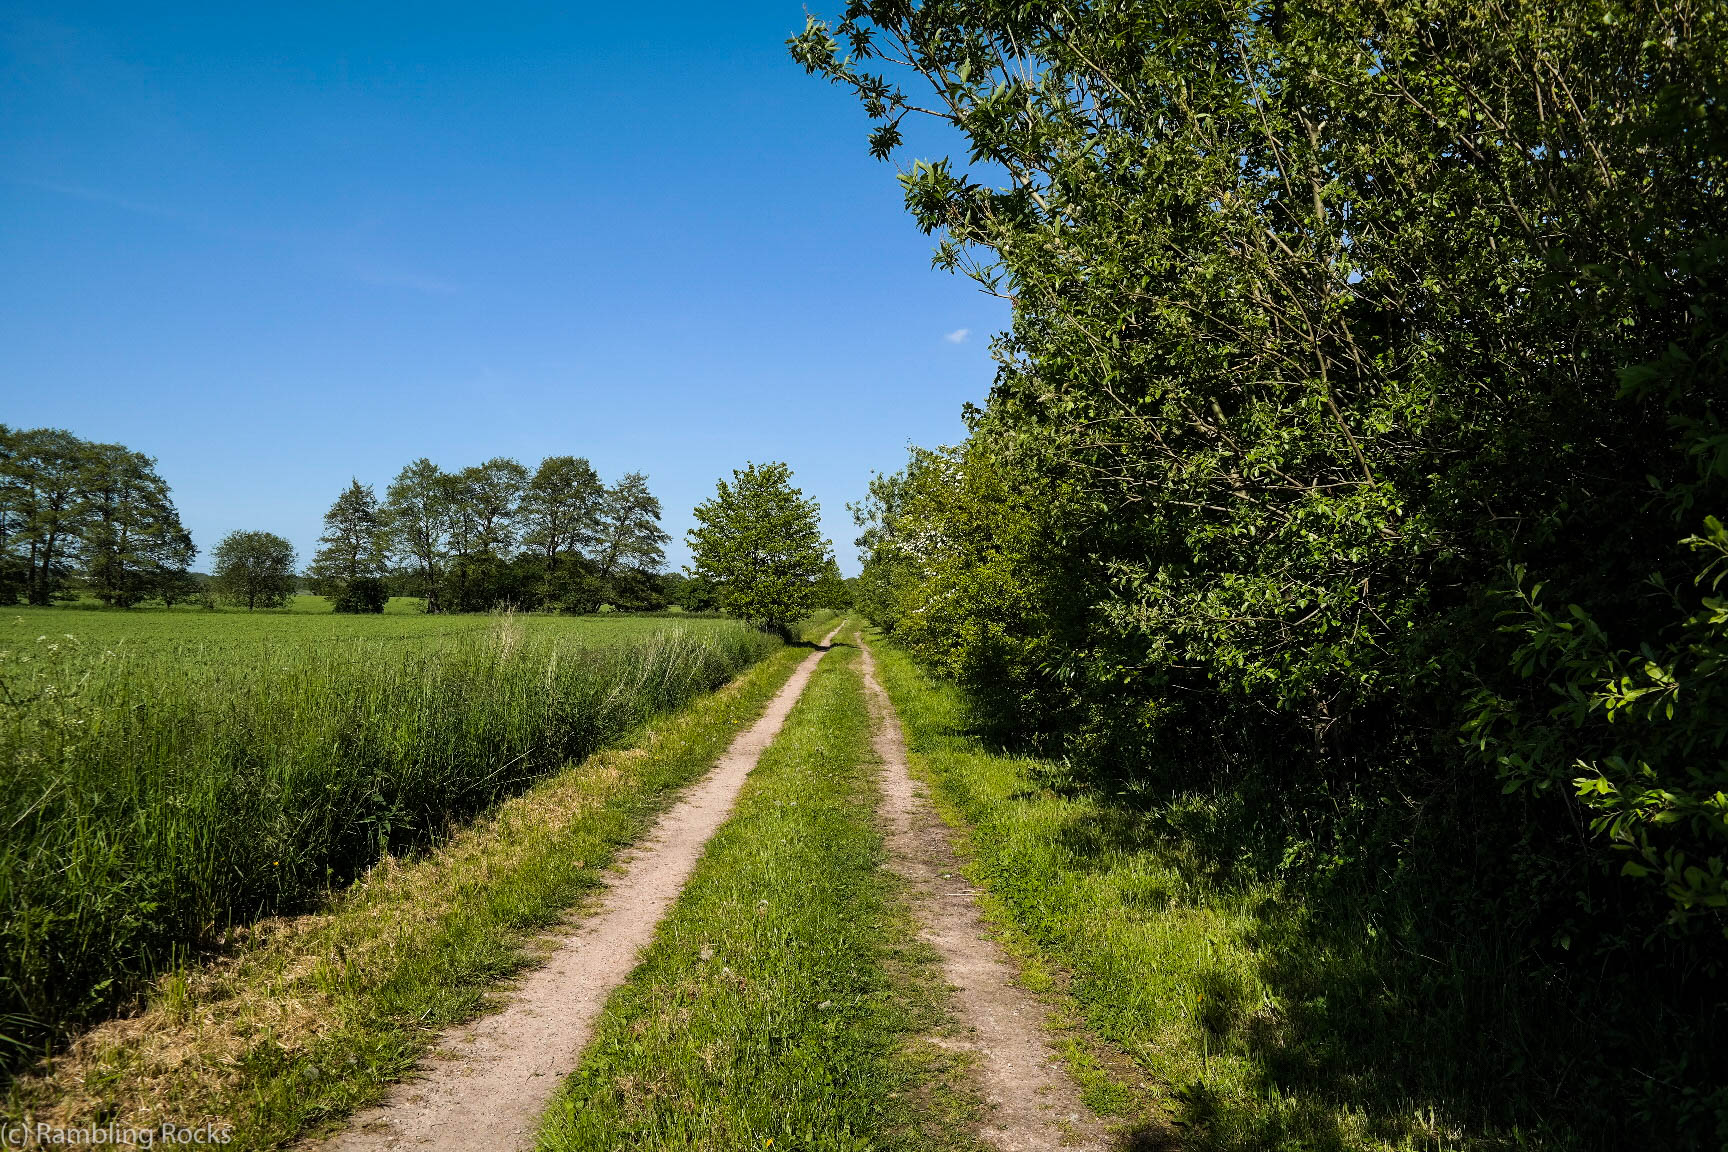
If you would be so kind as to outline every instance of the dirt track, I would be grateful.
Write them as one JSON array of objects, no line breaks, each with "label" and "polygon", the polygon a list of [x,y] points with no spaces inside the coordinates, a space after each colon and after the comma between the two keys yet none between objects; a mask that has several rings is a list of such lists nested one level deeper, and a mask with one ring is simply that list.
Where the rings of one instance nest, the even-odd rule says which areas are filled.
[{"label": "dirt track", "polygon": [[575,1069],[603,1004],[634,967],[639,954],[691,874],[708,840],[725,820],[748,775],[781,728],[839,628],[798,666],[755,724],[738,736],[710,773],[659,821],[652,833],[623,860],[624,871],[614,879],[592,914],[566,935],[553,940],[549,959],[513,986],[502,1009],[444,1037],[417,1078],[397,1088],[386,1101],[355,1116],[346,1131],[312,1146],[330,1152],[370,1152],[385,1149],[434,1148],[451,1152],[498,1152],[531,1147],[542,1113],[565,1077]]},{"label": "dirt track", "polygon": [[913,907],[924,937],[940,954],[945,978],[954,988],[960,1022],[970,1030],[991,1114],[979,1136],[1004,1152],[1041,1152],[1060,1149],[1100,1152],[1110,1146],[1104,1128],[1081,1102],[1079,1091],[1044,1038],[1044,1006],[1015,982],[1015,970],[988,933],[977,903],[963,879],[948,829],[920,794],[909,773],[903,735],[893,707],[877,678],[870,651],[860,643],[866,688],[876,720],[875,748],[882,763],[883,811],[892,866],[912,887]]}]

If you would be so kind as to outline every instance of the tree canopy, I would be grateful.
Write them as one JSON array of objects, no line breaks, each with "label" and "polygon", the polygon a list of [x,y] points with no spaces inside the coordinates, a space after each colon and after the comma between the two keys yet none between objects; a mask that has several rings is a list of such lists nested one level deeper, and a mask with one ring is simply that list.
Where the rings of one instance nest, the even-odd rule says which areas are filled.
[{"label": "tree canopy", "polygon": [[0,601],[11,602],[22,596],[33,604],[49,604],[75,577],[107,604],[126,608],[152,596],[172,602],[184,594],[195,549],[152,458],[119,445],[90,443],[60,429],[13,430],[0,425]]},{"label": "tree canopy", "polygon": [[693,510],[698,525],[688,533],[696,578],[713,583],[716,603],[724,611],[761,628],[782,628],[805,615],[816,601],[818,580],[829,570],[831,546],[820,534],[818,505],[791,485],[791,471],[785,463],[753,464],[733,472],[733,481],[718,480],[716,495]]},{"label": "tree canopy", "polygon": [[218,595],[232,604],[242,605],[248,609],[282,607],[295,592],[297,584],[295,551],[288,540],[268,532],[237,530],[230,533],[219,542],[214,553],[215,562],[212,583]]},{"label": "tree canopy", "polygon": [[405,467],[389,487],[378,512],[380,551],[393,564],[392,579],[399,592],[425,597],[428,612],[489,610],[504,604],[591,613],[604,604],[627,609],[659,608],[667,602],[659,585],[666,535],[660,527],[661,506],[641,472],[626,473],[615,485],[605,485],[587,460],[570,455],[545,458],[532,473],[517,461],[501,456],[451,473],[424,458]]},{"label": "tree canopy", "polygon": [[[1222,796],[1259,814],[1240,855],[1281,861],[1284,881],[1318,893],[1353,880],[1367,918],[1398,905],[1454,912],[1405,918],[1401,947],[1435,956],[1488,946],[1470,935],[1485,924],[1589,1009],[1660,1019],[1672,1052],[1648,1057],[1670,1088],[1610,1069],[1599,1080],[1681,1125],[1680,1099],[1716,1090],[1726,1069],[1702,1040],[1728,1020],[1728,1002],[1698,981],[1658,992],[1661,963],[1699,973],[1728,967],[1728,770],[1717,751],[1727,740],[1728,615],[1720,598],[1728,489],[1728,340],[1724,336],[1728,202],[1728,19],[1719,3],[1362,4],[1352,0],[1034,4],[852,0],[833,24],[813,17],[791,48],[809,70],[854,92],[874,124],[869,150],[895,156],[910,118],[932,118],[956,132],[968,158],[912,161],[900,178],[914,221],[938,238],[937,260],[1013,303],[994,386],[961,445],[917,452],[860,506],[866,604],[903,643],[968,686],[984,720],[1140,797]],[[1728,1118],[1722,1094],[1697,1114]]]},{"label": "tree canopy", "polygon": [[324,532],[320,539],[320,546],[307,572],[315,592],[338,599],[350,583],[358,579],[382,577],[388,565],[382,510],[373,488],[355,479],[337,498],[324,516]]}]

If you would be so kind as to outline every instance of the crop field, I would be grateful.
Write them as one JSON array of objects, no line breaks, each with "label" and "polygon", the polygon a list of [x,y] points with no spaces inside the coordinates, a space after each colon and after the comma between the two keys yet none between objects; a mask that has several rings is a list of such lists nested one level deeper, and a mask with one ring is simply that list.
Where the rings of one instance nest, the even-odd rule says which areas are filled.
[{"label": "crop field", "polygon": [[122,614],[50,609],[9,609],[0,628],[0,823],[0,1055],[8,1065],[57,1033],[107,1012],[150,974],[258,917],[303,908],[377,859],[427,844],[462,819],[732,678],[781,642],[732,622],[712,620],[193,613]]},{"label": "crop field", "polygon": [[[16,650],[41,638],[85,648],[126,648],[131,651],[176,652],[361,640],[403,642],[430,641],[487,632],[496,618],[482,614],[428,615],[421,613],[339,614],[311,609],[272,611],[97,611],[74,607],[41,608],[13,605],[0,610],[0,648]],[[523,616],[524,623],[538,635],[558,636],[562,642],[589,647],[632,642],[670,629],[682,631],[731,628],[730,622],[711,618],[644,617],[620,614],[588,616]],[[323,602],[318,596],[296,599]]]}]

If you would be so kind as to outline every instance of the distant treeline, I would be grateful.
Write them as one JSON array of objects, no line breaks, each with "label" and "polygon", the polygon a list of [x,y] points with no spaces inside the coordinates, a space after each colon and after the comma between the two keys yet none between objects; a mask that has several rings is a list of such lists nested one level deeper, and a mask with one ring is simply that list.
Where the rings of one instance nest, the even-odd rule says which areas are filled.
[{"label": "distant treeline", "polygon": [[171,604],[194,593],[199,586],[187,569],[196,551],[152,458],[119,445],[88,442],[60,429],[14,429],[0,424],[0,603],[46,604],[77,583],[109,604],[124,607],[153,597]]},{"label": "distant treeline", "polygon": [[404,467],[380,499],[372,487],[353,480],[327,511],[321,545],[307,573],[311,590],[332,599],[339,611],[380,611],[389,594],[423,597],[429,612],[489,610],[498,606],[591,613],[604,605],[626,610],[655,610],[674,603],[691,610],[711,608],[712,594],[703,584],[660,573],[668,536],[660,527],[661,506],[641,472],[626,473],[615,485],[604,484],[587,459],[573,456],[546,457],[533,472],[514,459],[502,457],[450,472],[423,457]]}]

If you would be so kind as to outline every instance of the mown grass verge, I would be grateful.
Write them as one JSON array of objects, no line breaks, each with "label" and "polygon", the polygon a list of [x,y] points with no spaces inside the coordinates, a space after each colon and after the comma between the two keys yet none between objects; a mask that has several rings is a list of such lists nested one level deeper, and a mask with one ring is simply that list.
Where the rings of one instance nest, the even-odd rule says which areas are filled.
[{"label": "mown grass verge", "polygon": [[731,819],[717,834],[637,971],[609,1002],[586,1058],[549,1109],[540,1143],[541,1152],[611,1152],[615,1149],[945,1150],[969,1148],[979,1103],[966,1084],[963,1060],[939,1043],[946,1024],[937,958],[917,938],[895,877],[884,868],[868,713],[854,647],[842,646],[827,655],[781,734],[756,767]]},{"label": "mown grass verge", "polygon": [[185,957],[221,946],[233,929],[260,917],[302,910],[379,858],[432,843],[462,820],[729,680],[781,644],[740,625],[648,634],[629,643],[592,647],[532,620],[500,618],[489,627],[422,645],[354,639],[224,649],[207,660],[192,652],[100,648],[69,637],[40,637],[0,651],[0,1074],[29,1060],[46,1043],[122,1004],[144,979]]},{"label": "mown grass verge", "polygon": [[1073,778],[1060,764],[993,752],[968,735],[966,704],[956,688],[930,680],[892,644],[876,643],[879,672],[904,724],[914,772],[930,782],[938,809],[958,829],[969,878],[985,891],[985,908],[1025,967],[1027,982],[1047,997],[1068,1026],[1064,1052],[1092,1107],[1137,1135],[1141,1146],[1201,1150],[1322,1149],[1452,1150],[1547,1146],[1541,1133],[1460,1116],[1459,1100],[1493,1094],[1467,1066],[1435,1069],[1421,1054],[1423,1029],[1444,1028],[1452,1048],[1467,1048],[1452,1005],[1410,1003],[1377,977],[1364,939],[1355,947],[1311,930],[1316,911],[1274,884],[1221,877],[1189,850],[1177,819],[1151,818]]},{"label": "mown grass verge", "polygon": [[724,688],[653,724],[628,746],[602,751],[507,800],[437,849],[402,863],[389,858],[316,914],[259,922],[217,963],[182,968],[156,981],[140,1014],[103,1024],[84,1035],[52,1065],[11,1084],[4,1113],[64,1125],[114,1120],[153,1128],[169,1118],[183,1124],[209,1119],[234,1125],[235,1147],[277,1148],[380,1096],[383,1087],[411,1068],[439,1030],[478,1014],[490,989],[536,957],[541,936],[594,888],[619,847],[635,841],[684,784],[700,776],[755,717],[808,651],[779,646],[769,657]]}]

